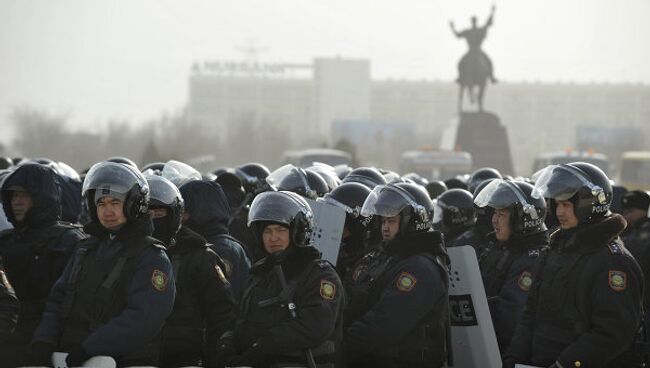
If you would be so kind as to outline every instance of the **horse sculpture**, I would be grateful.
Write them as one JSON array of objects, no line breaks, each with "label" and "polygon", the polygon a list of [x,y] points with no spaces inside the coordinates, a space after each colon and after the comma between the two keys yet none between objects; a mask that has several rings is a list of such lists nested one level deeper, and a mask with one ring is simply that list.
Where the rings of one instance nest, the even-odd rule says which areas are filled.
[{"label": "horse sculpture", "polygon": [[467,90],[472,104],[478,103],[478,111],[483,111],[483,101],[485,89],[488,80],[496,84],[496,80],[493,75],[493,69],[491,59],[481,50],[481,45],[485,38],[487,33],[487,29],[492,25],[495,8],[493,5],[490,14],[484,26],[480,27],[477,26],[477,19],[474,15],[471,19],[472,27],[460,32],[456,31],[454,23],[450,21],[450,26],[456,37],[466,39],[469,49],[466,54],[462,57],[458,64],[458,76],[457,81],[460,86],[458,104],[459,113],[463,111],[462,107],[465,89]]}]

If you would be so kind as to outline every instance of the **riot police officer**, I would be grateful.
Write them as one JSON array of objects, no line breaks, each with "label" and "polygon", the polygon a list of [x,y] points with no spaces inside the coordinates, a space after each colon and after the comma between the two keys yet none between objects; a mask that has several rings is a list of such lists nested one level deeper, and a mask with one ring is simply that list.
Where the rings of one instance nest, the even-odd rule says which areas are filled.
[{"label": "riot police officer", "polygon": [[254,264],[251,270],[251,277],[241,301],[239,314],[234,331],[223,336],[220,356],[226,357],[227,366],[240,366],[267,367],[278,363],[297,364],[312,367],[317,364],[331,366],[335,363],[337,345],[340,341],[340,311],[343,305],[343,295],[341,282],[332,266],[326,261],[320,260],[320,253],[310,245],[310,236],[314,227],[311,210],[305,200],[295,193],[281,191],[260,193],[252,203],[249,214],[249,222],[260,238],[260,242],[267,256]]},{"label": "riot police officer", "polygon": [[544,220],[546,213],[546,205],[544,199],[531,197],[533,186],[527,183],[500,179],[494,179],[475,197],[475,204],[480,208],[491,207],[493,211],[492,221],[496,242],[483,253],[479,260],[479,264],[492,319],[500,351],[505,353],[512,337],[518,320],[522,314],[532,282],[532,274],[535,262],[539,254],[540,249],[548,245],[548,235]]},{"label": "riot police officer", "polygon": [[350,293],[350,305],[346,310],[346,328],[344,336],[344,347],[349,366],[358,367],[441,367],[445,360],[445,327],[448,315],[447,299],[448,295],[447,257],[440,233],[432,230],[433,205],[425,190],[419,186],[407,182],[376,187],[365,201],[362,212],[366,216],[376,216],[381,218],[383,242],[381,247],[367,255],[359,261],[346,281],[346,288]]},{"label": "riot police officer", "polygon": [[5,214],[15,228],[0,233],[0,256],[3,261],[6,273],[21,303],[21,310],[17,327],[9,339],[0,345],[0,361],[9,366],[24,365],[33,333],[40,320],[50,290],[63,271],[76,242],[87,237],[78,226],[61,221],[62,211],[60,178],[52,168],[36,163],[28,163],[20,166],[5,178],[2,188],[2,203]]},{"label": "riot police officer", "polygon": [[457,239],[465,232],[474,226],[476,219],[476,214],[474,206],[472,194],[467,190],[458,188],[454,188],[446,191],[436,198],[435,205],[435,215],[433,221],[434,227],[444,234],[444,241],[446,246],[449,247],[466,244],[457,243]]},{"label": "riot police officer", "polygon": [[223,264],[218,255],[211,250],[202,236],[181,225],[184,203],[180,193],[174,184],[161,176],[145,176],[151,192],[149,208],[154,224],[154,237],[164,242],[167,246],[167,253],[172,262],[176,284],[176,296],[172,313],[167,319],[162,333],[161,354],[161,367],[203,366],[215,366],[217,342],[220,336],[232,327],[235,315],[235,301],[223,271]]},{"label": "riot police officer", "polygon": [[508,351],[504,358],[504,367],[512,367],[516,363],[525,363],[537,366],[578,367],[613,367],[630,366],[617,360],[629,349],[639,325],[642,311],[643,275],[638,265],[620,240],[619,235],[627,225],[622,216],[610,213],[609,208],[612,198],[611,184],[606,175],[596,166],[582,162],[548,166],[536,180],[533,197],[550,199],[550,209],[556,213],[561,228],[551,235],[550,250],[541,253],[524,312]]},{"label": "riot police officer", "polygon": [[369,251],[368,247],[370,247],[377,244],[379,239],[377,239],[378,231],[373,231],[373,217],[361,215],[361,210],[366,199],[371,192],[369,188],[362,184],[354,182],[348,182],[342,184],[323,197],[323,202],[342,208],[346,213],[346,217],[336,267],[337,271],[342,279],[345,277],[355,263]]},{"label": "riot police officer", "polygon": [[648,215],[650,204],[650,193],[639,190],[634,190],[626,193],[622,199],[622,213],[626,220],[628,225],[621,236],[625,245],[637,260],[641,260],[644,253],[650,250],[650,219]]},{"label": "riot police officer", "polygon": [[148,213],[149,188],[142,174],[132,166],[113,162],[101,162],[93,166],[86,176],[82,192],[92,220],[83,228],[91,237],[78,243],[74,254],[49,296],[42,320],[34,335],[32,344],[34,361],[46,365],[53,350],[68,352],[67,366],[78,366],[94,355],[112,356],[119,366],[140,365],[156,365],[158,360],[160,331],[173,306],[175,293],[174,277],[171,264],[160,241],[151,237],[153,229]]},{"label": "riot police officer", "polygon": [[203,236],[211,245],[211,249],[221,257],[225,265],[224,271],[232,287],[233,294],[237,301],[241,298],[251,265],[250,258],[243,245],[228,233],[228,223],[230,216],[230,209],[226,195],[219,184],[213,181],[193,180],[182,185],[179,189],[185,203],[185,210],[183,224],[191,230]]}]

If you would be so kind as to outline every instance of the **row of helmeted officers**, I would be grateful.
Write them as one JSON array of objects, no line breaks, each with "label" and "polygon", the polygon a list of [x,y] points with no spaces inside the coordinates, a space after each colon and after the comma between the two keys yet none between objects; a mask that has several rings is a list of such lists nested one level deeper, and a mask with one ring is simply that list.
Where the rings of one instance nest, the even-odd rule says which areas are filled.
[{"label": "row of helmeted officers", "polygon": [[[129,159],[113,158],[96,164],[81,176],[65,164],[46,160],[25,160],[0,171],[2,208],[9,228],[0,233],[0,365],[10,367],[29,365],[50,366],[52,352],[67,352],[67,366],[79,366],[93,356],[111,356],[119,366],[204,367],[244,366],[367,367],[442,367],[450,356],[447,247],[470,245],[476,250],[504,368],[520,363],[544,367],[642,367],[647,356],[643,313],[645,272],[649,274],[650,221],[648,217],[649,194],[640,190],[622,193],[598,167],[582,162],[549,166],[530,178],[505,177],[489,167],[444,182],[367,167],[355,168],[318,164],[306,169],[287,165],[271,173],[265,166],[253,163],[204,175],[178,161],[146,165],[141,171]],[[345,210],[346,218],[336,267],[326,261],[313,245],[314,217],[306,198],[322,201]]]}]

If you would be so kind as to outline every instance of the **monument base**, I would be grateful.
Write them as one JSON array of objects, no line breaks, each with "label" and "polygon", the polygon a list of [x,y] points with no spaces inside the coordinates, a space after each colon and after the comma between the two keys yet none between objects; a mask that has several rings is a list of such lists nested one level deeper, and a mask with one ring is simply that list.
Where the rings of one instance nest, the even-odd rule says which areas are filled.
[{"label": "monument base", "polygon": [[460,117],[460,121],[458,125],[456,139],[456,145],[460,150],[468,152],[472,154],[473,164],[473,168],[489,167],[497,169],[503,174],[513,175],[513,171],[507,132],[505,127],[501,125],[499,117],[495,114],[490,112],[463,112]]}]

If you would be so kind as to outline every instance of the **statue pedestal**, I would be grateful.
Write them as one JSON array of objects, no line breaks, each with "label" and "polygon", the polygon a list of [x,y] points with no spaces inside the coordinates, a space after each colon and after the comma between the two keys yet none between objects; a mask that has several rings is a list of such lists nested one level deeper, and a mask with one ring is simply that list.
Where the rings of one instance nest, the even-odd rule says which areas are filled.
[{"label": "statue pedestal", "polygon": [[497,169],[503,174],[513,175],[512,162],[506,128],[500,123],[500,119],[496,114],[489,112],[463,112],[460,117],[460,121],[457,128],[456,142],[456,146],[463,150],[472,154],[473,164],[473,168],[490,167]]}]

